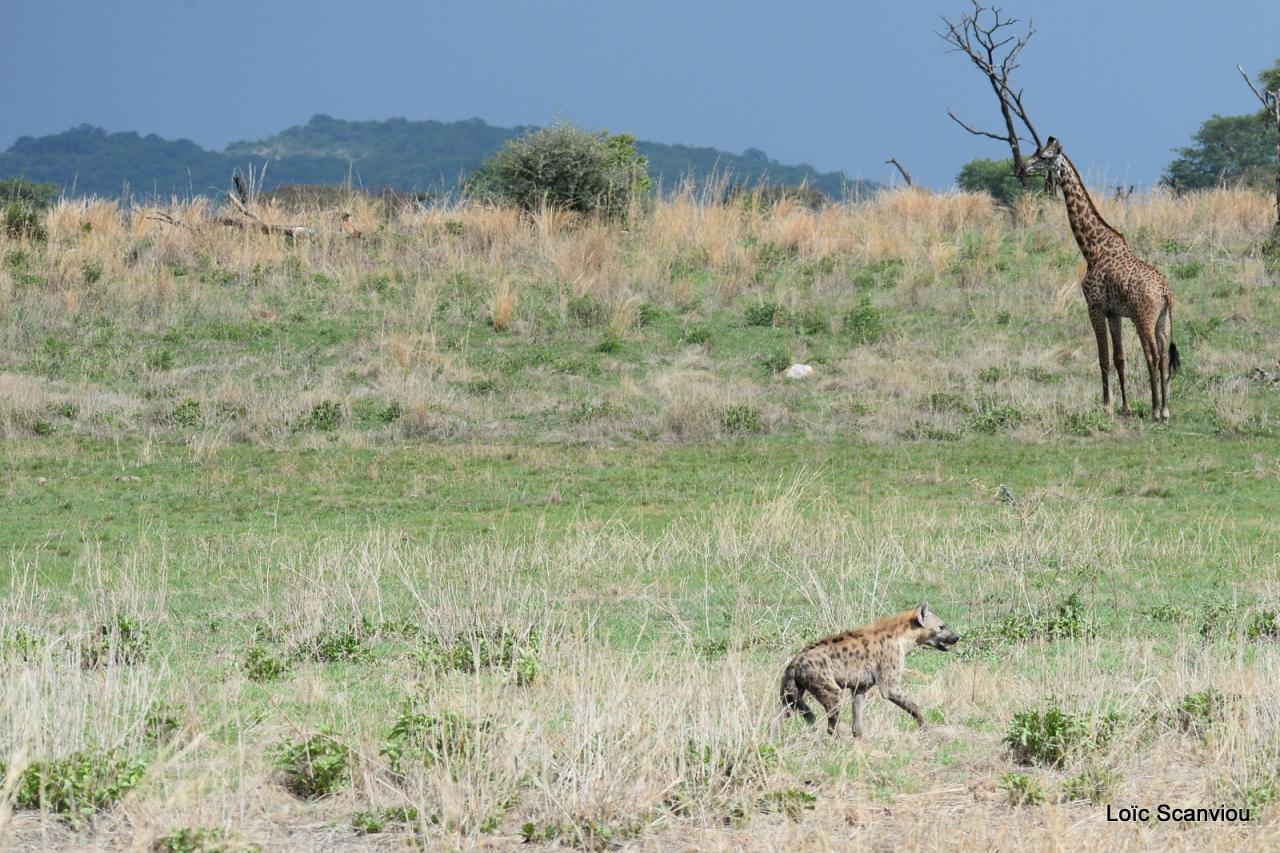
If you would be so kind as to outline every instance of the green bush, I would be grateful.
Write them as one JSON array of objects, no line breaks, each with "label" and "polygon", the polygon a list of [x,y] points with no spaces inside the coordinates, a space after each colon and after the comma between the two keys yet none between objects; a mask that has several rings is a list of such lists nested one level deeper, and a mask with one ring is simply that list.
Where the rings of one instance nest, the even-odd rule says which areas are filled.
[{"label": "green bush", "polygon": [[173,425],[190,429],[198,428],[202,422],[202,408],[200,402],[194,399],[186,399],[175,405],[168,418]]},{"label": "green bush", "polygon": [[1106,768],[1090,767],[1078,774],[1065,780],[1062,784],[1062,794],[1065,799],[1071,801],[1086,801],[1098,805],[1110,800],[1120,781],[1120,774]]},{"label": "green bush", "polygon": [[1226,696],[1215,688],[1202,691],[1190,693],[1182,697],[1172,711],[1171,721],[1175,727],[1182,731],[1203,736],[1212,725],[1222,717],[1226,704]]},{"label": "green bush", "polygon": [[427,637],[419,654],[420,661],[427,667],[436,671],[458,671],[472,674],[491,669],[511,673],[519,686],[526,686],[535,680],[539,670],[540,635],[535,631],[523,633],[502,626],[494,630],[475,629],[455,635],[447,642],[434,635]]},{"label": "green bush", "polygon": [[1000,787],[1006,791],[1011,805],[1017,806],[1042,804],[1046,798],[1044,787],[1039,779],[1022,773],[1006,773],[1001,778]]},{"label": "green bush", "polygon": [[367,661],[372,658],[372,651],[368,646],[369,635],[373,627],[362,623],[322,630],[314,636],[298,645],[294,650],[294,657],[308,659],[312,661],[322,663]]},{"label": "green bush", "polygon": [[81,662],[86,669],[113,665],[133,665],[144,661],[150,649],[152,641],[151,630],[134,617],[119,612],[111,620],[96,627],[81,643]]},{"label": "green bush", "polygon": [[864,295],[844,316],[842,326],[844,334],[857,344],[867,344],[874,343],[882,339],[886,332],[886,324],[879,310],[872,305],[869,297]]},{"label": "green bush", "polygon": [[782,306],[775,302],[762,301],[747,305],[744,311],[744,316],[747,326],[762,327],[772,326],[782,313]]},{"label": "green bush", "polygon": [[242,668],[246,677],[255,682],[269,682],[279,680],[290,670],[291,664],[287,657],[274,654],[272,650],[260,642],[255,642],[249,649],[242,664]]},{"label": "green bush", "polygon": [[991,399],[985,399],[980,402],[978,411],[971,418],[970,425],[973,430],[989,434],[993,434],[1016,427],[1022,422],[1022,412],[1016,405],[1007,402],[999,403]]},{"label": "green bush", "polygon": [[491,724],[487,721],[474,721],[462,714],[447,709],[437,716],[414,710],[413,702],[407,702],[389,732],[381,752],[388,760],[392,770],[401,775],[416,767],[429,767],[469,760],[477,754],[479,736],[490,730]]},{"label": "green bush", "polygon": [[405,806],[384,808],[374,812],[362,811],[354,814],[351,821],[353,829],[359,834],[364,835],[381,833],[390,825],[411,826],[419,822],[419,813],[416,808]]},{"label": "green bush", "polygon": [[43,242],[47,240],[47,231],[42,222],[38,208],[31,201],[20,199],[5,205],[0,225],[7,236],[14,239],[25,239],[35,242]]},{"label": "green bush", "polygon": [[1096,433],[1111,431],[1114,422],[1101,409],[1092,408],[1083,412],[1072,412],[1067,414],[1064,420],[1064,430],[1071,435],[1087,437]]},{"label": "green bush", "polygon": [[[42,809],[63,817],[76,827],[95,814],[109,809],[142,781],[147,768],[147,762],[139,758],[122,755],[115,751],[85,750],[54,760],[33,762],[24,769],[14,789],[13,804],[16,809]],[[0,763],[0,781],[7,775],[7,768]]]},{"label": "green bush", "polygon": [[756,434],[763,432],[763,420],[758,408],[743,404],[726,407],[722,413],[721,422],[725,432],[731,435]]},{"label": "green bush", "polygon": [[682,342],[688,344],[700,345],[710,342],[712,335],[712,329],[706,324],[695,324],[685,328],[682,334]]},{"label": "green bush", "polygon": [[340,404],[330,400],[324,400],[315,404],[303,417],[296,421],[293,428],[295,432],[306,431],[333,432],[341,426],[343,418],[343,412]]},{"label": "green bush", "polygon": [[764,814],[782,814],[794,822],[799,822],[804,812],[814,810],[817,798],[814,794],[797,788],[787,788],[778,790],[769,791],[757,798],[755,805],[757,810]]},{"label": "green bush", "polygon": [[1120,781],[1120,774],[1105,767],[1086,767],[1081,772],[1062,781],[1062,798],[1070,800],[1083,800],[1098,806],[1110,799]]},{"label": "green bush", "polygon": [[1045,182],[1042,176],[1032,176],[1029,182],[1029,190],[1024,190],[1014,173],[1012,160],[995,160],[984,158],[977,158],[965,164],[957,177],[957,185],[963,190],[971,192],[986,192],[1001,204],[1009,205],[1026,192],[1040,193],[1045,190]]},{"label": "green bush", "polygon": [[185,827],[176,830],[154,841],[149,848],[150,853],[260,853],[261,849],[258,845],[237,842],[226,830],[219,828]]},{"label": "green bush", "polygon": [[285,785],[292,793],[301,798],[311,800],[320,799],[346,787],[350,782],[351,750],[327,732],[323,731],[308,738],[284,743],[277,748],[277,765],[284,773]]},{"label": "green bush", "polygon": [[651,187],[646,158],[636,152],[634,136],[590,132],[567,123],[558,123],[529,133],[511,141],[488,161],[468,183],[467,192],[475,196],[498,198],[528,211],[537,211],[544,205],[591,214],[618,216],[627,212],[633,199],[647,193]]},{"label": "green bush", "polygon": [[1015,759],[1021,764],[1060,767],[1073,755],[1104,746],[1111,738],[1122,721],[1119,715],[1112,713],[1105,715],[1095,724],[1063,710],[1060,706],[1054,704],[1044,711],[1033,709],[1015,714],[1003,741],[1011,750]]},{"label": "green bush", "polygon": [[760,356],[761,365],[772,374],[780,373],[788,368],[792,362],[792,358],[790,353],[784,346],[777,346]]},{"label": "green bush", "polygon": [[1264,609],[1253,612],[1245,623],[1245,637],[1250,640],[1271,640],[1280,639],[1280,612],[1273,610]]}]

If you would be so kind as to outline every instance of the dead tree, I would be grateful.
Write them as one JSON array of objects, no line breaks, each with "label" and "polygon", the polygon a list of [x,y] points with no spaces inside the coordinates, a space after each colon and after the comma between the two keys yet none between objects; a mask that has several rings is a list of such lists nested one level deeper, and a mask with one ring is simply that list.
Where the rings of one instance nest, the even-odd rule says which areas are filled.
[{"label": "dead tree", "polygon": [[[1003,17],[1000,8],[983,6],[976,0],[972,0],[974,10],[963,15],[957,23],[943,17],[946,30],[937,34],[952,47],[952,52],[963,52],[986,78],[998,100],[1005,128],[1003,133],[980,130],[963,121],[948,109],[948,116],[971,134],[1006,143],[1011,151],[1014,173],[1025,191],[1031,187],[1025,168],[1021,142],[1032,141],[1037,149],[1043,144],[1023,105],[1023,89],[1013,89],[1010,78],[1019,67],[1019,57],[1035,32],[1032,22],[1028,21],[1025,34],[1019,36],[1011,29],[1020,23],[1018,19]],[[1030,134],[1030,141],[1021,136],[1019,124]]]},{"label": "dead tree", "polygon": [[1262,104],[1265,120],[1270,124],[1274,124],[1276,131],[1276,158],[1277,156],[1275,183],[1276,207],[1277,219],[1274,227],[1276,235],[1280,237],[1280,86],[1274,91],[1266,89],[1265,83],[1260,91],[1240,65],[1236,66],[1250,89]]},{"label": "dead tree", "polygon": [[914,185],[913,179],[911,175],[900,162],[895,159],[897,158],[890,158],[884,163],[894,165],[903,178],[907,187],[913,187]]},{"label": "dead tree", "polygon": [[244,229],[255,229],[269,235],[276,234],[292,237],[302,236],[310,233],[311,229],[303,225],[291,224],[274,224],[263,221],[253,210],[253,194],[238,171],[233,174],[234,191],[228,191],[228,198],[233,208],[240,216],[224,216],[218,220],[222,225]]}]

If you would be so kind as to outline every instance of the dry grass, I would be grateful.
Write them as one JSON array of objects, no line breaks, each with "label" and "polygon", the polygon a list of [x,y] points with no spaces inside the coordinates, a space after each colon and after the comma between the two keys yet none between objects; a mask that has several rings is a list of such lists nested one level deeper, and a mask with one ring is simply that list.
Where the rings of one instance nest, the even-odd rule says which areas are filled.
[{"label": "dry grass", "polygon": [[[491,398],[466,391],[488,381],[506,412],[525,414],[542,399],[568,399],[582,393],[576,369],[539,369],[539,356],[522,361],[511,345],[555,341],[590,352],[600,332],[656,350],[651,359],[605,365],[600,380],[659,388],[675,355],[667,332],[635,331],[654,306],[685,326],[732,327],[748,301],[774,300],[793,316],[816,315],[820,336],[785,341],[794,361],[818,356],[825,388],[864,388],[874,395],[876,416],[861,423],[870,440],[913,437],[921,400],[936,392],[1018,398],[1025,422],[1044,435],[1059,431],[1064,410],[1088,408],[1097,390],[1091,340],[1075,287],[1078,258],[1058,202],[1024,199],[1013,217],[982,195],[901,190],[815,211],[785,201],[772,208],[715,203],[686,189],[623,226],[590,222],[548,209],[528,218],[512,210],[468,204],[387,212],[368,203],[349,205],[359,239],[338,227],[338,211],[313,209],[272,211],[271,217],[312,225],[317,234],[295,242],[221,226],[207,201],[168,206],[169,225],[151,208],[122,210],[102,201],[63,201],[46,213],[47,246],[0,238],[2,386],[22,393],[0,392],[0,431],[14,437],[49,427],[102,437],[173,430],[172,410],[184,400],[199,401],[206,425],[217,423],[244,440],[275,440],[291,434],[298,413],[321,398],[337,400],[347,413],[372,384],[407,389],[390,375],[427,368],[435,379],[400,405],[458,421],[454,434],[517,435],[524,427],[507,416],[491,419]],[[1275,313],[1266,294],[1275,280],[1255,253],[1269,221],[1261,194],[1220,191],[1179,198],[1158,194],[1101,204],[1141,251],[1168,270],[1191,259],[1203,265],[1190,281],[1174,280],[1182,323],[1218,314],[1242,333],[1216,342],[1201,361],[1245,375],[1258,338]],[[710,348],[709,383],[733,386],[750,378],[760,395],[773,393],[757,366],[771,345],[745,342]],[[840,319],[862,297],[892,323],[884,341],[839,353]],[[633,436],[674,434],[690,392],[642,401],[623,431]],[[826,397],[794,395],[784,419],[811,434],[849,431],[849,418]],[[1032,350],[1064,354],[1044,375],[1062,382],[1027,394],[1006,378],[979,380],[980,370],[1038,361]],[[1233,421],[1247,426],[1263,416],[1251,397]],[[505,388],[497,375],[508,363],[520,380]],[[443,389],[452,391],[447,411],[437,409]],[[1234,393],[1214,386],[1206,399]],[[796,417],[802,403],[820,410]]]},{"label": "dry grass", "polygon": [[[181,735],[157,755],[145,783],[119,808],[78,835],[21,811],[0,826],[12,846],[139,846],[177,826],[218,825],[272,849],[395,843],[354,836],[345,825],[354,811],[409,805],[437,818],[418,827],[427,846],[515,846],[526,821],[601,845],[604,826],[629,847],[695,843],[699,848],[896,846],[1097,849],[1120,842],[1138,848],[1227,849],[1277,838],[1275,810],[1258,813],[1252,826],[1107,825],[1101,807],[1055,799],[1062,781],[1093,765],[1117,774],[1116,804],[1238,802],[1235,786],[1259,778],[1259,760],[1280,748],[1280,661],[1273,644],[1254,645],[1245,657],[1234,639],[1203,640],[1152,626],[1142,605],[1168,561],[1234,560],[1232,531],[1190,531],[1179,543],[1140,543],[1089,500],[1058,500],[1000,518],[926,519],[897,502],[850,515],[832,508],[801,479],[751,509],[724,508],[649,539],[618,525],[525,542],[406,543],[394,535],[328,540],[304,551],[281,551],[253,539],[236,543],[235,552],[258,563],[230,576],[238,591],[206,602],[223,626],[213,635],[192,633],[200,611],[183,610],[146,578],[164,577],[172,560],[205,573],[224,559],[147,548],[119,573],[88,572],[82,584],[91,597],[109,593],[111,609],[148,614],[170,652],[134,666],[84,671],[74,651],[57,640],[100,618],[100,608],[54,610],[32,564],[14,563],[17,583],[0,616],[0,630],[39,629],[51,640],[34,659],[0,655],[6,689],[0,705],[0,754],[49,757],[94,745],[141,750],[142,720],[157,700],[184,716]],[[925,651],[912,656],[907,689],[933,716],[921,733],[894,707],[872,696],[865,741],[833,740],[796,722],[775,742],[768,735],[780,662],[807,637],[900,607],[904,587],[941,585],[955,566],[987,566],[932,606],[969,638],[1002,607],[973,601],[1052,601],[1042,581],[1086,566],[1127,584],[1105,584],[1112,619],[1096,638],[1004,644],[983,655],[944,659]],[[302,664],[264,690],[238,672],[239,649],[255,624],[267,626],[288,644],[362,619],[375,625],[406,616],[427,637],[498,625],[543,638],[538,677],[519,688],[502,672],[432,674],[416,661],[412,642],[383,642],[369,661],[345,666]],[[1062,769],[1019,768],[999,741],[1014,712],[1052,702],[1090,718],[1115,710],[1126,720],[1108,747],[1071,758]],[[269,748],[325,725],[355,749],[353,786],[313,805],[284,792]],[[379,753],[402,700],[414,696],[418,712],[484,721],[468,749],[399,779]],[[1166,722],[1183,696],[1212,687],[1233,699],[1203,738]],[[1040,778],[1052,797],[1044,806],[1009,806],[999,778],[1012,770]],[[604,642],[601,635],[624,603],[642,613],[629,643]],[[766,807],[771,792],[791,790],[817,797],[789,820]],[[733,594],[724,606],[708,603],[727,581]]]}]

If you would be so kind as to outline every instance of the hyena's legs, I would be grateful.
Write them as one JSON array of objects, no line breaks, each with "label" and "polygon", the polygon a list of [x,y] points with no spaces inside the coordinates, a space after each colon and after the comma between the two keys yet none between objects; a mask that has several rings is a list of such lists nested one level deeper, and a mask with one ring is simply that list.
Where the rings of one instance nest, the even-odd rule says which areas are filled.
[{"label": "hyena's legs", "polygon": [[852,704],[853,718],[852,729],[854,737],[861,737],[863,730],[863,708],[866,694],[868,687],[856,687],[852,689]]},{"label": "hyena's legs", "polygon": [[840,708],[841,689],[833,682],[809,685],[809,691],[826,710],[827,728],[829,734],[834,734],[838,720]]},{"label": "hyena's legs", "polygon": [[918,726],[923,727],[924,723],[923,717],[917,705],[896,687],[882,686],[881,691],[882,696],[895,704],[914,718]]}]

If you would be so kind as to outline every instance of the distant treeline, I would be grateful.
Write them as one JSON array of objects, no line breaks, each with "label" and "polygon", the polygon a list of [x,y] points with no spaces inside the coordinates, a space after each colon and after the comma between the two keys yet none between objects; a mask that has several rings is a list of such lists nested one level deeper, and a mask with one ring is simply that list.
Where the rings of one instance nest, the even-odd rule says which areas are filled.
[{"label": "distant treeline", "polygon": [[[226,189],[233,170],[268,165],[267,185],[352,183],[371,190],[385,187],[434,195],[451,192],[508,141],[531,129],[523,127],[507,128],[491,126],[479,119],[452,122],[395,120],[352,122],[317,114],[309,122],[262,140],[235,142],[222,151],[209,151],[189,140],[172,140],[130,132],[113,133],[87,125],[44,137],[22,137],[0,156],[0,177],[58,184],[69,195],[159,197],[209,194]],[[796,185],[806,183],[834,198],[873,192],[877,185],[836,172],[820,172],[807,164],[783,165],[754,148],[737,155],[711,148],[638,141],[637,150],[647,158],[654,185],[671,189],[689,177],[701,182],[714,173],[740,184]]]}]

